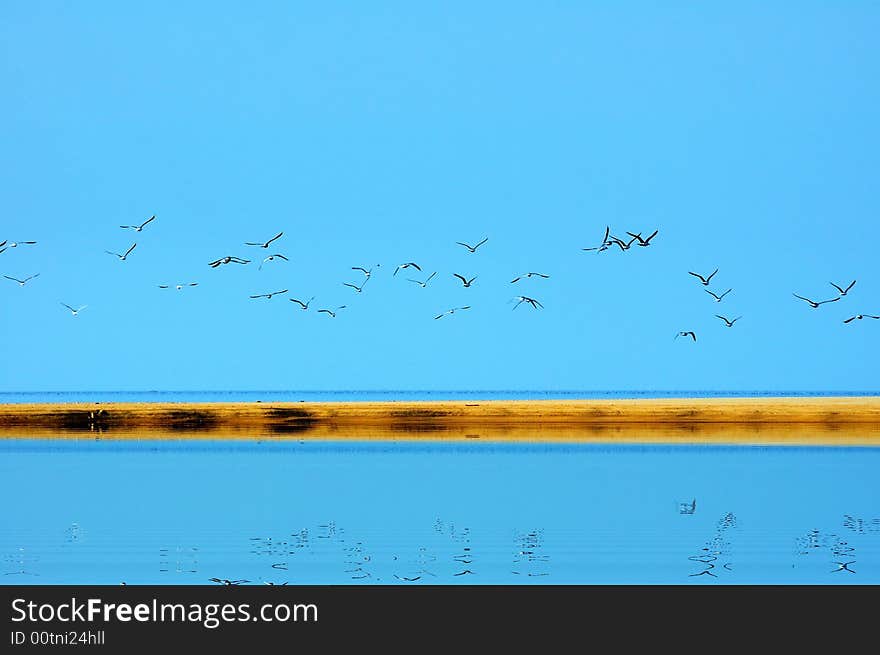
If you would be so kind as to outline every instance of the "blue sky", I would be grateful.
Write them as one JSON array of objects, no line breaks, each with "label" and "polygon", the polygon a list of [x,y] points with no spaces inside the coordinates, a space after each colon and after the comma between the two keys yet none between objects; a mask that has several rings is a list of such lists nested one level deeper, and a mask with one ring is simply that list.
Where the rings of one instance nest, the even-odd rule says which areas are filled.
[{"label": "blue sky", "polygon": [[[872,3],[739,3],[735,6],[639,3],[331,3],[151,3],[147,6],[24,1],[4,3],[0,30],[2,239],[38,241],[0,253],[0,275],[41,275],[23,287],[1,278],[3,356],[0,390],[273,389],[590,389],[875,390],[880,321],[841,322],[856,313],[880,314],[880,278],[876,261],[877,197],[880,4]],[[607,224],[614,233],[660,231],[650,247],[597,254],[580,250],[599,242]],[[405,260],[439,273],[425,290],[391,273]],[[256,267],[267,251],[242,245],[281,232],[274,249],[291,259]],[[717,269],[712,290],[734,289],[717,305],[689,273]],[[855,278],[859,281],[845,299],[813,310],[791,293],[824,300]],[[380,265],[361,295],[342,285],[362,278],[350,267]],[[250,258],[254,264],[211,269],[207,263],[227,254]],[[509,303],[519,293],[539,299],[544,310]],[[158,218],[139,234],[118,228],[153,216]],[[313,309],[303,313],[286,297],[313,297]],[[125,263],[103,251],[121,252],[136,241],[139,245]],[[452,273],[479,276],[472,288],[463,289]],[[286,288],[288,295],[253,301],[247,296]],[[490,240],[473,255],[454,243]],[[463,304],[473,309],[434,321],[434,315]],[[200,284],[179,292],[156,287],[180,281]],[[509,284],[526,270],[552,276]],[[334,320],[312,310],[347,305]],[[695,330],[698,342],[672,338],[678,330]],[[727,330],[715,314],[744,317]],[[88,308],[74,319],[59,303]]]}]

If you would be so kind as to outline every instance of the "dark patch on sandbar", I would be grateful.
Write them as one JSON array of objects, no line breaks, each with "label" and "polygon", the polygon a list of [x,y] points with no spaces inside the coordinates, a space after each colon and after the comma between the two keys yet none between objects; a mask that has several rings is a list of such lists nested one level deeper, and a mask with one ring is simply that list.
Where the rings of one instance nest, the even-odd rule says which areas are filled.
[{"label": "dark patch on sandbar", "polygon": [[158,419],[162,425],[174,431],[197,431],[210,430],[215,429],[219,421],[216,414],[207,411],[191,410],[173,410],[159,415]]},{"label": "dark patch on sandbar", "polygon": [[294,433],[307,431],[315,427],[318,421],[313,414],[307,410],[298,408],[276,408],[267,409],[266,415],[268,422],[268,428],[271,432],[278,433]]}]

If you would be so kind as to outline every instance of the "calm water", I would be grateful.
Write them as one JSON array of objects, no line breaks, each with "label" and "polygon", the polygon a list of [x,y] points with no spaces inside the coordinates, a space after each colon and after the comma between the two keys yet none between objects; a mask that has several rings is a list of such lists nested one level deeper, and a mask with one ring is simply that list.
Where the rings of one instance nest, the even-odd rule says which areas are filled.
[{"label": "calm water", "polygon": [[527,583],[694,584],[878,584],[880,573],[880,448],[731,447],[368,443],[150,442],[0,440],[0,572],[5,583],[212,584],[211,578],[282,584],[512,584]]},{"label": "calm water", "polygon": [[766,397],[783,396],[806,397],[855,396],[879,396],[879,391],[859,391],[843,390],[822,392],[804,391],[768,391],[764,390],[742,391],[700,391],[686,390],[664,391],[639,390],[621,391],[513,391],[499,390],[441,391],[350,390],[336,391],[100,391],[66,392],[0,392],[0,403],[117,402],[230,402],[367,401],[414,400],[494,400],[655,398],[728,397]]}]

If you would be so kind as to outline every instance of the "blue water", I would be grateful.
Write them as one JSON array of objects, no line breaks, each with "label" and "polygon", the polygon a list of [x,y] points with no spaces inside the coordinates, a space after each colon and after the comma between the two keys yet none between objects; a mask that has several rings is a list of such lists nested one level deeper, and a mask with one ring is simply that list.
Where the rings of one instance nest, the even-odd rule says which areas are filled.
[{"label": "blue water", "polygon": [[67,441],[11,439],[0,442],[0,582],[22,584],[213,584],[211,577],[254,584],[667,584],[878,584],[880,575],[880,448],[541,445],[486,443],[309,442]]},{"label": "blue water", "polygon": [[86,391],[74,392],[64,391],[0,392],[0,403],[119,402],[238,402],[361,401],[474,400],[593,399],[727,397],[804,397],[871,396],[880,395],[878,391],[817,391],[755,390],[747,391],[643,390],[615,391],[563,390],[559,391],[485,390],[450,391],[423,390],[407,391],[385,390],[356,390],[326,391],[316,390],[284,391],[259,390],[255,391]]}]

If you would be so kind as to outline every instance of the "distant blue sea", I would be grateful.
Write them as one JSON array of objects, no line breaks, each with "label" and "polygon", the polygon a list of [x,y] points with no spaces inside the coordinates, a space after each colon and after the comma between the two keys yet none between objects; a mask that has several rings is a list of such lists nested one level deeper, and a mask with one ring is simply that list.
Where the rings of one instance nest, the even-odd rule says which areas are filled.
[{"label": "distant blue sea", "polygon": [[0,403],[121,402],[247,402],[394,401],[514,400],[668,398],[807,397],[860,396],[878,396],[880,391],[778,391],[759,390],[747,391],[692,390],[611,390],[607,391],[561,390],[556,391],[536,390],[341,390],[332,391],[312,390],[256,390],[252,391],[48,391],[0,392]]}]

